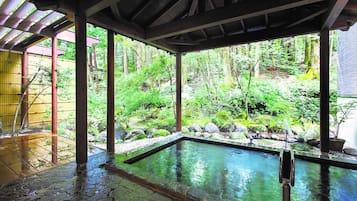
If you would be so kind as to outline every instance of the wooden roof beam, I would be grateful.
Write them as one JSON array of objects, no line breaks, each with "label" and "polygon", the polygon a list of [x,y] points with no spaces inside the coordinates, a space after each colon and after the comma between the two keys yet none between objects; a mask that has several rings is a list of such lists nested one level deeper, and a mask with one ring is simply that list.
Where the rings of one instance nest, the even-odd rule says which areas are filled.
[{"label": "wooden roof beam", "polygon": [[281,27],[274,28],[268,29],[270,30],[265,29],[261,31],[251,32],[227,37],[205,41],[201,42],[199,46],[183,46],[179,48],[179,52],[190,52],[210,49],[223,47],[231,45],[235,45],[244,44],[248,43],[274,39],[279,38],[305,34],[319,32],[319,25],[313,26],[310,24],[300,24],[300,26],[296,26],[292,28],[288,29],[281,29]]},{"label": "wooden roof beam", "polygon": [[324,17],[322,23],[321,30],[327,29],[329,30],[335,22],[338,17],[341,13],[344,8],[348,2],[348,0],[332,0],[331,2],[330,0],[329,8],[327,13]]},{"label": "wooden roof beam", "polygon": [[179,0],[177,1],[168,7],[169,8],[164,9],[164,13],[163,11],[156,19],[154,19],[152,23],[150,23],[149,27],[154,26],[156,26],[158,22],[159,22],[164,18],[165,18],[166,15],[176,9],[176,7],[180,4],[182,0]]},{"label": "wooden roof beam", "polygon": [[152,1],[151,0],[147,0],[145,1],[144,2],[144,3],[140,5],[137,9],[135,9],[131,17],[129,18],[131,22],[132,21],[135,20],[141,13],[151,5]]},{"label": "wooden roof beam", "polygon": [[314,18],[320,15],[321,15],[327,11],[327,8],[323,9],[322,9],[318,11],[314,12],[313,13],[302,18],[297,19],[293,20],[294,21],[285,26],[285,28],[290,28],[298,25]]},{"label": "wooden roof beam", "polygon": [[85,13],[87,17],[88,17],[93,15],[108,7],[110,7],[114,4],[116,4],[120,2],[120,0],[87,0],[81,8],[85,10]]},{"label": "wooden roof beam", "polygon": [[115,4],[111,4],[110,8],[115,18],[115,19],[119,20],[121,17],[121,15],[119,9],[117,5],[117,3],[113,3]]},{"label": "wooden roof beam", "polygon": [[276,12],[293,8],[314,3],[320,2],[323,0],[291,0],[280,2],[282,1],[260,1],[254,0],[232,5],[228,7],[220,8],[210,11],[201,14],[197,16],[188,17],[184,19],[149,28],[147,29],[146,34],[146,40],[153,41],[172,36],[194,31],[215,26],[222,24],[230,23],[244,19],[258,16]]},{"label": "wooden roof beam", "polygon": [[160,42],[156,42],[154,43],[146,41],[143,41],[145,34],[145,33],[144,29],[143,29],[138,26],[133,25],[121,19],[122,20],[114,20],[110,18],[105,15],[98,13],[88,18],[88,22],[96,25],[105,29],[111,30],[115,32],[131,38],[162,49],[170,52],[175,53],[176,52],[176,48],[172,46],[163,44]]}]

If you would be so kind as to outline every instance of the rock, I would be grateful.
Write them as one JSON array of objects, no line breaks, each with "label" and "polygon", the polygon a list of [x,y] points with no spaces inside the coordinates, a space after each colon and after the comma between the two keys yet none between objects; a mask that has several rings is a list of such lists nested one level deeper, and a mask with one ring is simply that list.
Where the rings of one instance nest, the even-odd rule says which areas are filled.
[{"label": "rock", "polygon": [[264,132],[266,133],[261,133],[260,136],[264,139],[271,139],[271,137],[272,139],[271,134]]},{"label": "rock", "polygon": [[190,132],[188,128],[186,127],[182,127],[181,132],[181,133],[185,133],[183,134],[188,133]]},{"label": "rock", "polygon": [[203,132],[203,137],[208,138],[209,138],[213,135],[212,134],[205,132],[204,134]]},{"label": "rock", "polygon": [[247,134],[248,134],[248,130],[246,126],[245,126],[241,124],[237,123],[235,124],[235,128],[234,132],[242,133]]},{"label": "rock", "polygon": [[246,139],[246,135],[244,133],[240,132],[233,132],[231,133],[230,134],[230,139]]},{"label": "rock", "polygon": [[236,129],[235,128],[234,122],[231,122],[231,123],[224,127],[220,126],[219,128],[221,132],[232,132]]},{"label": "rock", "polygon": [[357,156],[357,149],[353,148],[345,148],[344,147],[343,152],[349,155]]},{"label": "rock", "polygon": [[309,141],[308,139],[306,143],[312,146],[318,146],[320,144],[320,140],[318,139],[309,139]]},{"label": "rock", "polygon": [[291,129],[293,133],[293,134],[298,135],[304,136],[305,134],[304,129],[302,127],[294,125],[294,126],[291,127]]},{"label": "rock", "polygon": [[124,140],[127,134],[127,133],[121,123],[117,122],[115,125],[115,140]]},{"label": "rock", "polygon": [[127,140],[134,137],[136,135],[145,135],[145,132],[143,130],[139,129],[135,129],[131,131],[125,136],[125,140]]},{"label": "rock", "polygon": [[208,123],[205,127],[205,129],[204,127],[205,132],[212,133],[219,133],[220,131],[218,127],[213,123]]},{"label": "rock", "polygon": [[272,139],[274,140],[285,141],[285,134],[272,134],[271,136],[271,140]]},{"label": "rock", "polygon": [[195,124],[193,125],[192,125],[188,128],[190,132],[202,132],[202,131],[201,127]]},{"label": "rock", "polygon": [[157,129],[155,128],[151,128],[146,131],[147,137],[148,138],[153,138],[154,137],[153,134]]},{"label": "rock", "polygon": [[218,133],[213,133],[211,136],[211,138],[217,139],[221,139],[224,137]]},{"label": "rock", "polygon": [[248,129],[250,132],[257,133],[263,133],[268,131],[268,128],[267,130],[266,126],[259,124],[252,124],[250,125],[249,125]]},{"label": "rock", "polygon": [[296,142],[303,143],[305,141],[304,138],[298,137],[294,137],[296,138]]}]

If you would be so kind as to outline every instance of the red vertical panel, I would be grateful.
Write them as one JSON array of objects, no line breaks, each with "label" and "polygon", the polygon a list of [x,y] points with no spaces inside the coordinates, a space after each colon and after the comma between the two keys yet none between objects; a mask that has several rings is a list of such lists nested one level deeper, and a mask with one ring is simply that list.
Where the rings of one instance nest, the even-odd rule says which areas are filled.
[{"label": "red vertical panel", "polygon": [[57,83],[57,38],[53,36],[52,41],[52,161],[55,165],[57,162],[57,122]]},{"label": "red vertical panel", "polygon": [[24,123],[24,128],[27,128],[28,126],[28,90],[26,87],[27,83],[28,71],[28,53],[26,49],[23,53],[22,58],[22,86],[21,91],[22,95],[24,92],[25,94],[22,104],[21,102],[21,121],[25,122]]}]

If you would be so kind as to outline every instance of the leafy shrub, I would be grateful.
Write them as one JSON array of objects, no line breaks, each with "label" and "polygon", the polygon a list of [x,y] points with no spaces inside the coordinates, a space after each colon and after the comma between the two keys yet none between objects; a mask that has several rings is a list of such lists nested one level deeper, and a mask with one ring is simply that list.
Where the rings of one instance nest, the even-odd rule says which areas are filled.
[{"label": "leafy shrub", "polygon": [[230,112],[225,110],[219,110],[216,115],[216,117],[212,119],[212,122],[216,124],[219,128],[226,129],[230,126],[233,120],[232,116]]},{"label": "leafy shrub", "polygon": [[164,129],[157,129],[159,130],[155,130],[153,133],[154,138],[155,137],[162,136],[166,136],[170,135],[170,132]]}]

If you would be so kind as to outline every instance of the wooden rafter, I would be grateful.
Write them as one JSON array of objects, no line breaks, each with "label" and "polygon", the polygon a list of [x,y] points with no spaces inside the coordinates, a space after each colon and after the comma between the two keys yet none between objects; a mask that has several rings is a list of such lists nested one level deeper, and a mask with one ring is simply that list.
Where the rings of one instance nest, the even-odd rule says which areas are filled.
[{"label": "wooden rafter", "polygon": [[284,1],[283,3],[279,1],[267,1],[261,2],[261,0],[259,4],[255,1],[248,1],[244,3],[232,5],[232,6],[217,9],[203,13],[197,16],[188,17],[184,19],[157,26],[147,29],[146,34],[146,39],[150,41],[154,41],[159,39],[194,31],[219,25],[233,22],[238,21],[242,19],[254,17],[262,15],[276,12],[314,3],[320,2],[323,0],[290,0],[288,1]]},{"label": "wooden rafter", "polygon": [[116,3],[113,4],[112,3],[110,7],[113,14],[115,18],[115,19],[119,20],[121,17],[121,15],[118,7]]},{"label": "wooden rafter", "polygon": [[181,52],[188,52],[204,50],[215,48],[223,47],[231,45],[236,45],[259,41],[268,40],[279,38],[310,33],[319,32],[319,26],[313,26],[309,24],[299,24],[301,25],[288,29],[283,29],[280,27],[268,29],[265,29],[261,31],[251,32],[232,36],[225,36],[227,37],[211,40],[213,39],[201,42],[199,46],[189,47],[182,47],[178,50]]},{"label": "wooden rafter", "polygon": [[327,11],[327,8],[323,9],[322,9],[318,11],[314,12],[313,13],[302,18],[299,17],[298,19],[294,19],[292,22],[287,25],[286,24],[286,28],[290,28],[296,26],[309,20],[313,19],[318,16],[321,15]]},{"label": "wooden rafter", "polygon": [[132,15],[129,19],[131,20],[129,21],[134,21],[141,13],[142,15],[142,12],[150,6],[152,2],[151,0],[147,0],[137,8],[135,10]]},{"label": "wooden rafter", "polygon": [[328,29],[328,30],[331,29],[332,26],[348,2],[348,0],[334,0],[330,2],[328,11],[326,15],[323,19],[323,24],[322,22],[321,30]]},{"label": "wooden rafter", "polygon": [[119,20],[114,20],[103,14],[99,13],[88,18],[88,22],[95,24],[101,27],[132,38],[143,42],[154,46],[168,51],[171,52],[176,52],[176,48],[172,46],[163,44],[159,42],[153,43],[146,41],[143,40],[145,33],[144,29],[143,29],[136,25],[131,24],[128,22],[121,19]]},{"label": "wooden rafter", "polygon": [[[90,22],[97,25],[107,29],[112,30],[127,36],[134,38],[142,38],[146,35],[145,34],[144,30],[138,26],[132,24],[122,19],[119,19],[115,20],[102,13],[97,13],[88,18],[88,22]],[[115,30],[112,29],[116,28],[115,29]],[[120,30],[119,32],[117,31]]]},{"label": "wooden rafter", "polygon": [[166,15],[176,9],[176,7],[180,4],[182,0],[177,0],[179,1],[176,1],[167,8],[163,9],[163,13],[162,11],[159,16],[154,19],[152,23],[150,23],[149,27],[156,26],[162,19],[166,17]]},{"label": "wooden rafter", "polygon": [[264,15],[265,19],[265,27],[268,28],[270,27],[269,20],[269,15],[267,14]]},{"label": "wooden rafter", "polygon": [[112,6],[110,5],[116,4],[120,2],[120,0],[86,0],[81,7],[85,10],[85,13],[87,17],[91,16],[106,8]]},{"label": "wooden rafter", "polygon": [[[208,0],[209,4],[211,8],[211,9],[215,9],[216,7],[213,1],[212,0]],[[222,34],[225,35],[226,33],[224,28],[222,24],[219,24],[219,27]],[[229,1],[225,0],[224,2],[226,6],[227,4],[227,6],[231,4],[231,1]]]}]

